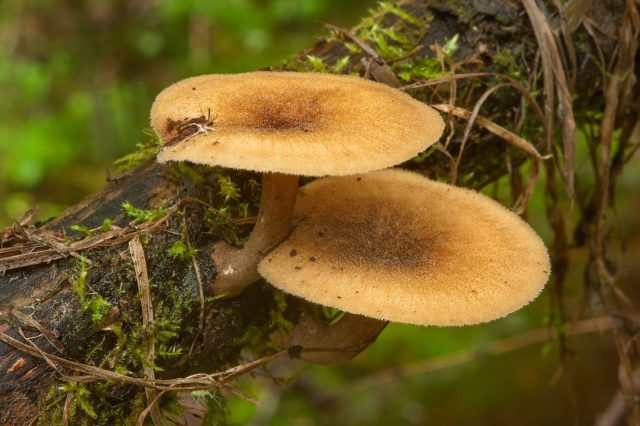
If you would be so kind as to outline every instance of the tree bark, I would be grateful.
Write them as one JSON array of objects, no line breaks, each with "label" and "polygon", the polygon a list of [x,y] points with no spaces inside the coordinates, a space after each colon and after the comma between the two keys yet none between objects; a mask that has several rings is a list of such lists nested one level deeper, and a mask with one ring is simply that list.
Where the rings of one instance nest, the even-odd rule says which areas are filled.
[{"label": "tree bark", "polygon": [[[24,342],[26,336],[40,351],[106,369],[126,366],[131,375],[143,377],[142,357],[134,355],[152,337],[164,348],[181,348],[181,354],[157,361],[165,369],[155,377],[170,378],[200,372],[217,372],[236,364],[242,350],[261,355],[273,352],[268,336],[299,319],[298,302],[260,282],[236,298],[211,300],[207,284],[217,275],[209,255],[214,244],[223,239],[233,244],[247,236],[252,226],[224,218],[224,208],[237,212],[241,202],[249,202],[249,214],[254,213],[259,193],[254,186],[255,174],[185,165],[158,165],[151,160],[133,171],[110,181],[104,190],[46,223],[33,226],[23,223],[4,231],[0,248],[0,332]],[[565,140],[557,122],[558,106],[544,82],[544,49],[523,4],[509,0],[401,1],[399,10],[382,7],[350,32],[328,27],[310,48],[279,68],[301,72],[321,68],[327,71],[352,72],[392,84],[415,85],[406,92],[429,104],[451,104],[500,125],[509,132],[501,135],[482,125],[467,126],[468,120],[451,113],[441,147],[402,165],[431,177],[478,189],[508,174],[514,205],[524,207],[531,187],[522,177],[528,159],[537,164],[530,152],[554,155],[551,160],[561,172],[567,192],[571,193],[573,140]],[[565,74],[567,89],[576,111],[591,112],[604,111],[604,93],[619,47],[617,27],[634,9],[630,2],[610,1],[605,8],[586,1],[572,0],[559,11],[553,2],[546,2],[542,11],[559,47],[557,59]],[[57,420],[69,415],[70,397],[57,386],[71,382],[62,376],[80,374],[62,366],[56,371],[44,360],[16,348],[6,339],[0,342],[0,425],[26,424],[45,410],[58,410]],[[115,384],[99,391],[92,387],[91,402],[96,409],[112,410],[114,418],[130,415],[141,405],[119,406],[113,401],[144,401],[145,389],[128,384]],[[142,240],[156,323],[144,325],[136,274],[127,243],[137,235]],[[632,83],[630,100],[615,126],[630,134],[638,118],[638,86]],[[136,219],[122,210],[125,202],[143,210],[164,206],[165,216],[148,220]],[[401,54],[372,40],[373,24],[394,30],[398,41],[386,37],[389,45],[403,49]],[[237,184],[241,198],[230,201],[221,195],[220,173]],[[198,250],[194,256],[167,255],[179,243]],[[74,224],[99,229],[108,218],[112,224],[85,236],[71,229]],[[519,134],[531,144],[526,152],[511,135]],[[432,75],[442,80],[440,84],[422,85]],[[637,79],[637,68],[624,78]]]}]

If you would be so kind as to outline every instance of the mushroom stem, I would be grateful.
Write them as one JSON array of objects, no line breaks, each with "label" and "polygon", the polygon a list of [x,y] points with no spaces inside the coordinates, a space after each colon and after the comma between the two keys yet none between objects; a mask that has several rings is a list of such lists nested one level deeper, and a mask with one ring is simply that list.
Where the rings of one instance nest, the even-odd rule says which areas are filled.
[{"label": "mushroom stem", "polygon": [[350,313],[344,313],[343,317],[335,324],[329,325],[310,307],[308,303],[304,303],[301,309],[299,320],[296,326],[285,336],[280,339],[279,345],[288,349],[291,357],[298,358],[312,363],[325,365],[336,364],[348,361],[353,358],[373,343],[389,322]]},{"label": "mushroom stem", "polygon": [[256,269],[260,260],[288,236],[292,228],[292,221],[298,187],[298,176],[279,173],[264,173],[262,177],[262,190],[259,211],[254,228],[247,242],[239,249],[234,248],[224,242],[217,243],[214,248],[213,261],[218,273],[210,285],[212,292],[217,295],[224,294],[228,296],[234,296],[239,294],[247,287],[261,278]]}]

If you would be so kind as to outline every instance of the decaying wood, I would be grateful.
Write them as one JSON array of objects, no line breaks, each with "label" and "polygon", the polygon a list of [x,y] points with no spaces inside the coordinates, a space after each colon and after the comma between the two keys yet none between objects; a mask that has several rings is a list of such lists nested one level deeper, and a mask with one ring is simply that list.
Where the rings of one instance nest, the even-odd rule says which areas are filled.
[{"label": "decaying wood", "polygon": [[[104,190],[44,224],[33,226],[23,219],[0,235],[0,418],[0,425],[29,424],[51,400],[52,383],[91,383],[101,379],[124,383],[127,399],[146,392],[148,405],[139,418],[149,415],[158,423],[157,397],[174,389],[222,389],[235,392],[229,380],[271,358],[244,365],[238,361],[241,351],[274,353],[268,346],[269,334],[279,331],[273,315],[296,324],[303,309],[292,297],[283,309],[283,295],[260,282],[236,298],[207,301],[207,285],[217,274],[209,256],[212,246],[227,236],[207,218],[226,206],[213,169],[191,166],[186,170],[149,162],[131,173],[109,182]],[[520,3],[507,0],[457,1],[405,0],[399,6],[413,18],[407,20],[392,11],[381,11],[371,18],[382,27],[392,27],[415,42],[401,58],[382,58],[377,45],[359,36],[367,21],[350,31],[329,27],[310,48],[281,68],[295,70],[308,69],[308,54],[320,58],[329,67],[348,54],[350,62],[342,72],[352,71],[397,86],[400,79],[392,70],[401,62],[416,67],[426,58],[439,64],[443,75],[431,80],[413,78],[400,89],[451,114],[441,147],[401,166],[444,180],[453,179],[461,186],[479,188],[508,174],[515,180],[527,159],[535,158],[527,186],[514,183],[516,208],[523,212],[538,173],[538,160],[547,167],[549,183],[557,166],[565,183],[565,193],[576,198],[584,212],[583,229],[592,229],[588,242],[592,257],[591,279],[600,289],[609,313],[618,310],[612,288],[616,278],[606,258],[606,215],[613,181],[638,146],[640,114],[637,63],[638,7],[632,0],[607,2],[607,7],[597,7],[586,1],[570,1],[558,11],[561,2],[547,2],[545,10],[532,0]],[[163,306],[187,306],[173,345],[186,349],[178,358],[164,361],[162,374],[142,364],[130,376],[108,370],[118,350],[116,331],[134,322],[148,327]],[[599,183],[596,196],[582,195],[574,180],[576,110],[588,117],[589,111],[605,111],[599,142],[591,146]],[[81,261],[86,265],[88,291],[105,299],[112,309],[97,321],[80,304],[75,285]],[[630,334],[614,326],[624,372],[630,376],[637,367]],[[124,201],[144,210],[165,205],[163,217],[140,224],[126,215],[121,208]],[[567,244],[561,240],[566,225],[561,219],[551,219],[556,238],[552,252],[555,267],[563,271]],[[186,261],[167,256],[169,248],[182,237],[197,253]],[[97,230],[107,217],[112,227],[84,237],[69,231],[74,224]],[[154,361],[154,339],[142,334],[138,343],[147,349],[147,362]],[[623,386],[623,398],[637,416],[638,407],[630,386]],[[250,173],[228,172],[240,186],[257,176]],[[611,145],[613,130],[621,129],[620,146],[616,152]],[[454,52],[447,54],[443,47],[456,36],[459,41]],[[507,63],[494,60],[500,52],[516,52]],[[73,393],[61,401],[67,421]],[[241,220],[235,232],[246,235],[249,229]],[[511,65],[523,73],[517,78],[508,74]],[[562,275],[553,282],[561,296]],[[548,195],[557,213],[557,195]]]}]

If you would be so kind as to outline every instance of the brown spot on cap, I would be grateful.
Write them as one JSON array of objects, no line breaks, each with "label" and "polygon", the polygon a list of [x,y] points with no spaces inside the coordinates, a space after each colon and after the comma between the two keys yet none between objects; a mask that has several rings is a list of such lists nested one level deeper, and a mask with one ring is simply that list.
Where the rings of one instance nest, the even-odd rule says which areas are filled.
[{"label": "brown spot on cap", "polygon": [[323,108],[328,102],[322,98],[331,95],[326,92],[320,92],[315,96],[311,96],[299,90],[294,90],[286,93],[273,93],[268,96],[263,93],[258,99],[251,99],[238,93],[235,99],[228,100],[230,104],[236,105],[238,115],[248,122],[255,130],[272,131],[296,131],[307,132],[318,129],[328,123],[329,115]]}]

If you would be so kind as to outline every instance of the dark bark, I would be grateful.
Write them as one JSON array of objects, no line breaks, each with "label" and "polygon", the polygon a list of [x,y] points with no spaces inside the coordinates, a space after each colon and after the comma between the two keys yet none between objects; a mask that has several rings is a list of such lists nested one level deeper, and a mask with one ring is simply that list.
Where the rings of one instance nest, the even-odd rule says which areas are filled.
[{"label": "dark bark", "polygon": [[[113,351],[119,344],[114,328],[120,328],[131,344],[141,346],[149,334],[136,332],[142,321],[135,272],[126,246],[133,234],[142,236],[157,320],[169,317],[171,309],[181,314],[176,336],[167,339],[167,345],[175,344],[184,349],[182,357],[161,363],[166,371],[157,375],[166,378],[198,372],[215,372],[235,364],[242,349],[264,354],[272,352],[267,337],[286,321],[297,321],[297,301],[279,294],[262,282],[234,299],[208,301],[202,313],[198,282],[205,285],[217,275],[209,254],[216,241],[247,236],[251,226],[217,223],[208,205],[218,209],[226,206],[215,175],[220,172],[206,167],[163,166],[150,162],[108,183],[103,191],[42,225],[19,227],[4,232],[0,259],[34,250],[40,253],[30,263],[49,262],[16,268],[15,262],[0,278],[0,331],[18,340],[22,330],[43,351],[88,364],[100,365],[105,357],[113,364]],[[418,47],[404,60],[374,61],[367,52],[353,53],[344,44],[353,41],[347,34],[325,30],[311,48],[284,65],[283,69],[310,70],[307,54],[320,57],[329,69],[345,55],[350,55],[349,63],[341,72],[352,71],[375,76],[414,70],[407,84],[419,81],[418,67],[433,66],[438,48],[457,35],[459,44],[451,58],[443,59],[442,65],[457,72],[506,73],[528,88],[541,106],[543,102],[538,43],[528,16],[519,2],[483,0],[435,1],[421,0],[400,3],[414,19],[408,20],[386,11],[370,17],[384,28],[392,27]],[[608,65],[617,47],[617,27],[625,10],[625,2],[609,1],[606,7],[590,6],[590,2],[571,1],[563,21],[551,1],[546,11],[551,27],[574,41],[570,51],[567,42],[562,46],[569,87],[577,111],[603,111],[606,76],[597,64],[602,57]],[[457,185],[479,188],[510,173],[516,198],[524,190],[519,168],[527,159],[527,154],[477,125],[473,127],[464,143],[466,120],[450,119],[456,130],[445,150],[455,159],[459,158]],[[53,402],[51,382],[61,378],[48,364],[5,343],[0,343],[0,424],[26,424],[47,404]],[[506,86],[494,92],[479,114],[528,139],[544,154],[563,151],[561,140],[556,148],[545,146],[543,121],[518,90]],[[487,88],[508,81],[503,78],[487,76],[458,80],[455,89],[450,83],[407,91],[419,99],[436,104],[454,102],[470,111]],[[125,230],[98,246],[87,248],[78,243],[74,253],[55,242],[62,233],[73,234],[71,225],[98,228],[106,217]],[[437,179],[451,179],[450,159],[438,150],[420,161],[410,161],[402,165]],[[89,258],[86,280],[91,298],[98,294],[109,304],[108,312],[91,319],[97,308],[81,307],[77,286],[80,270],[78,255]],[[168,199],[169,213],[162,223],[146,228],[149,223],[132,223],[120,206],[126,201],[141,209],[153,209]],[[200,251],[195,256],[198,274],[192,261],[169,257],[166,251],[186,232],[189,243]],[[242,200],[248,201],[254,211],[258,195],[252,187],[252,173],[224,171],[241,187]],[[622,112],[619,127],[626,129],[638,120],[637,106]],[[144,395],[143,389],[121,385],[119,400]],[[131,358],[128,367],[140,367],[134,373],[140,375],[143,368]],[[547,130],[555,142],[555,128]],[[124,357],[126,352],[121,348],[114,353]],[[358,29],[368,28],[365,21]],[[364,41],[379,50],[373,42]]]}]

